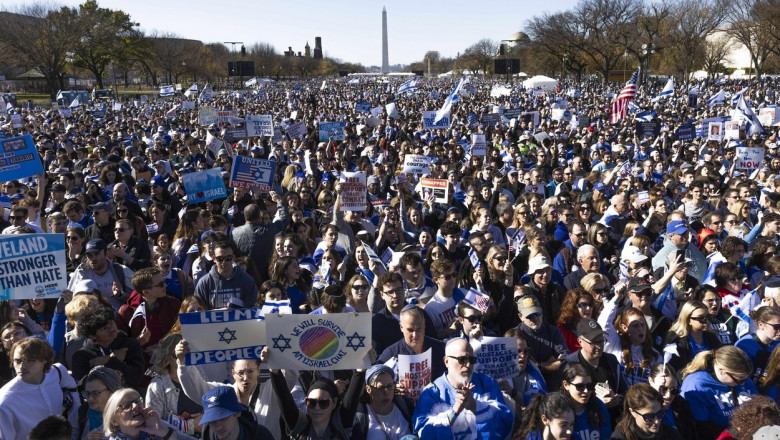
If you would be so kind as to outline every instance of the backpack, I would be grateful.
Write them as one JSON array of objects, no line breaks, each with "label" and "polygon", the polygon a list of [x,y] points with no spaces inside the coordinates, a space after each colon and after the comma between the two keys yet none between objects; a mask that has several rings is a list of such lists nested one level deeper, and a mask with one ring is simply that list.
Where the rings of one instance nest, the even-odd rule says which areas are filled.
[{"label": "backpack", "polygon": [[62,386],[62,374],[59,367],[55,365],[54,367],[57,372],[59,380],[60,387],[62,392],[62,416],[67,420],[70,412],[73,408],[75,401],[71,393],[78,392],[78,388],[74,388],[66,387]]}]

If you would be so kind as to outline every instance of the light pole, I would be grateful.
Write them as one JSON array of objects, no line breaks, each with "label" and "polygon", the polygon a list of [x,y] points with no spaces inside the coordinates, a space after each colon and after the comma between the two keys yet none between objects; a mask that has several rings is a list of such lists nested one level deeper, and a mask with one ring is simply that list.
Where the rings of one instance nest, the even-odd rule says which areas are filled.
[{"label": "light pole", "polygon": [[[238,75],[241,79],[242,74],[241,70],[241,66],[237,64],[237,60],[235,56],[236,52],[236,44],[240,44],[242,48],[242,52],[244,51],[243,46],[244,42],[236,42],[230,41],[232,42],[222,42],[225,44],[231,44],[232,46],[231,53],[232,51],[234,61],[233,68],[234,70],[238,69]],[[229,72],[229,77],[231,73],[236,73],[234,72]]]},{"label": "light pole", "polygon": [[563,81],[566,75],[566,65],[568,61],[569,57],[569,53],[564,53],[562,57],[562,66],[561,77],[561,81]]},{"label": "light pole", "polygon": [[645,71],[644,75],[645,81],[649,80],[650,76],[650,72],[651,58],[654,53],[656,48],[653,43],[648,43],[641,46],[643,58],[645,61]]},{"label": "light pole", "polygon": [[75,91],[76,89],[77,83],[76,76],[75,65],[73,64],[75,55],[75,53],[71,52],[66,52],[65,62],[72,64],[71,65],[73,73],[74,85],[73,87]]}]

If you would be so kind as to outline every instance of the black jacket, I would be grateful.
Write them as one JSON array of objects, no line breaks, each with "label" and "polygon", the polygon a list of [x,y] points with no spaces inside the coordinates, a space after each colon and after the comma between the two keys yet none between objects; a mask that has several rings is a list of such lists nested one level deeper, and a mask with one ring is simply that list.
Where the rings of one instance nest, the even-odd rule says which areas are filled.
[{"label": "black jacket", "polygon": [[[672,343],[676,344],[678,355],[672,357],[668,364],[674,368],[678,373],[693,360],[692,348],[688,337],[682,338],[677,334],[669,331],[664,341],[664,345],[672,344]],[[716,334],[706,331],[703,334],[703,341],[712,351],[722,346]],[[678,401],[683,399],[674,399]]]},{"label": "black jacket", "polygon": [[[679,432],[674,428],[666,424],[662,424],[661,428],[657,434],[653,438],[653,440],[688,440],[688,437],[683,438]],[[617,426],[611,435],[610,440],[625,440],[627,439],[625,435],[619,426]]]},{"label": "black jacket", "polygon": [[[115,357],[110,358],[105,366],[115,370],[121,374],[127,387],[137,387],[141,382],[144,372],[144,360],[142,347],[136,339],[128,337],[125,333],[119,331],[117,336],[110,346],[111,352],[124,348],[128,348],[124,362]],[[84,343],[83,347],[73,355],[72,376],[77,382],[87,375],[91,369],[90,360],[104,356],[101,348],[91,339],[87,339]]]},{"label": "black jacket", "polygon": [[279,219],[271,224],[263,225],[256,223],[247,223],[233,230],[231,234],[231,240],[237,247],[241,255],[249,256],[254,263],[258,274],[262,281],[268,280],[269,267],[272,253],[274,246],[274,241],[276,234],[284,232],[289,222],[289,216],[287,208],[282,202],[277,205]]},{"label": "black jacket", "polygon": [[[238,419],[240,428],[243,432],[243,436],[242,439],[247,440],[274,440],[273,436],[267,428],[259,424],[254,420],[254,416],[248,411],[241,413]],[[204,428],[201,438],[206,439],[212,439],[212,434],[207,423]]]}]

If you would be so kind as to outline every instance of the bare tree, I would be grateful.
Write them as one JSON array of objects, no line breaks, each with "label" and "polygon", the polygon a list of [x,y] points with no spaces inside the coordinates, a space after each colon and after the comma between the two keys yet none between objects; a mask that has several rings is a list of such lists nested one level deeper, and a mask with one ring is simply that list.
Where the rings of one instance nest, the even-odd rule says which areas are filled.
[{"label": "bare tree", "polygon": [[771,30],[766,28],[760,18],[761,10],[756,0],[734,0],[730,3],[727,13],[728,26],[726,31],[728,35],[746,47],[756,71],[756,77],[760,78],[764,70],[764,66],[768,58],[780,42],[771,37]]},{"label": "bare tree", "polygon": [[636,40],[637,21],[642,7],[638,0],[582,0],[575,8],[574,15],[577,25],[584,31],[585,39],[573,43],[590,58],[596,70],[602,75],[603,81],[607,80],[610,71],[615,69],[622,58],[629,43]]},{"label": "bare tree", "polygon": [[713,37],[705,41],[705,48],[703,64],[703,68],[707,73],[709,77],[713,77],[720,73],[725,73],[725,68],[723,64],[729,53],[734,49],[734,44],[729,35],[725,34],[717,37]]},{"label": "bare tree", "polygon": [[491,74],[492,70],[491,68],[496,52],[497,45],[495,41],[488,39],[483,39],[467,48],[461,58],[469,69],[477,72],[481,71],[486,75]]},{"label": "bare tree", "polygon": [[702,65],[706,51],[706,39],[718,29],[724,22],[728,9],[728,0],[682,0],[673,6],[673,15],[675,19],[669,33],[672,43],[670,57],[677,71],[687,83],[691,73]]},{"label": "bare tree", "polygon": [[[530,58],[535,59],[544,54],[559,62],[564,71],[573,71],[579,80],[587,67],[591,65],[590,57],[584,51],[586,35],[585,29],[579,23],[572,12],[563,12],[550,15],[548,14],[530,19],[525,27],[532,41],[530,52],[537,55]],[[559,64],[556,62],[547,64],[548,71],[542,73],[554,74]]]}]

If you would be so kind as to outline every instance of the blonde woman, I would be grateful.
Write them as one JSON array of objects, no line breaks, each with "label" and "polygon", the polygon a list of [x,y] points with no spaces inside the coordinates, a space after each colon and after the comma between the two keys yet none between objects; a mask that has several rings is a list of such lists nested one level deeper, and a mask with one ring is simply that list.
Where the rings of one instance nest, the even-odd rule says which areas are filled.
[{"label": "blonde woman", "polygon": [[673,324],[665,339],[664,344],[676,344],[678,356],[673,356],[668,364],[679,371],[692,361],[699,352],[720,348],[721,344],[716,334],[707,330],[710,324],[707,307],[699,301],[690,301],[683,304],[681,308],[677,319]]}]

